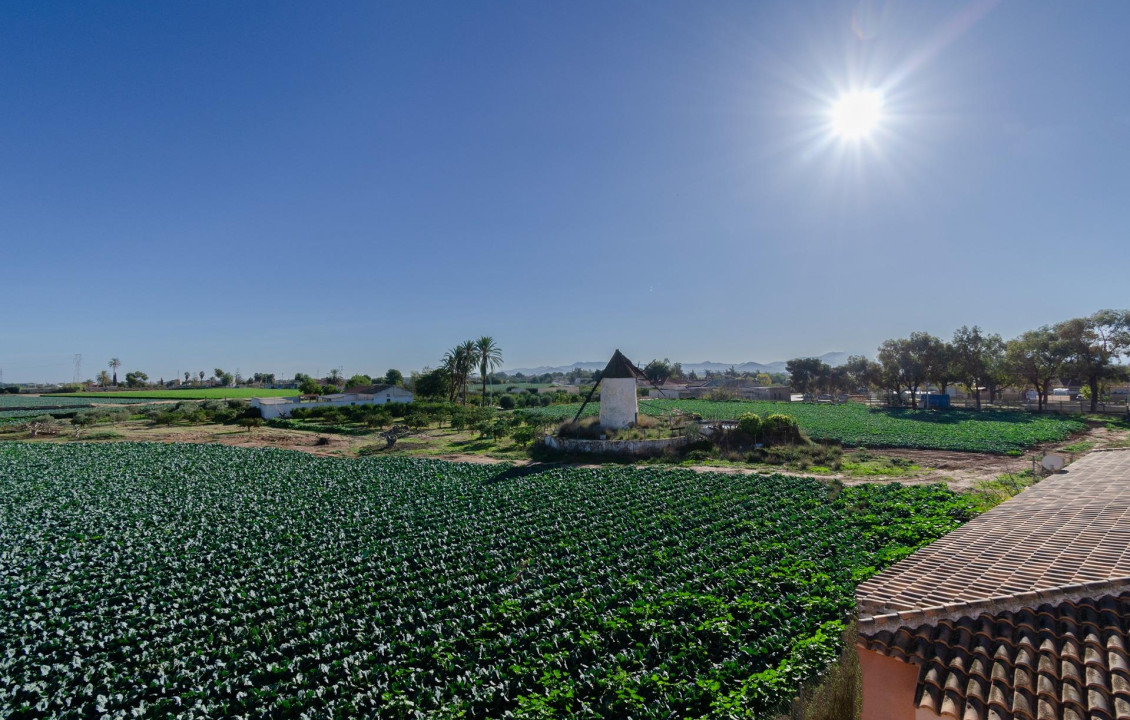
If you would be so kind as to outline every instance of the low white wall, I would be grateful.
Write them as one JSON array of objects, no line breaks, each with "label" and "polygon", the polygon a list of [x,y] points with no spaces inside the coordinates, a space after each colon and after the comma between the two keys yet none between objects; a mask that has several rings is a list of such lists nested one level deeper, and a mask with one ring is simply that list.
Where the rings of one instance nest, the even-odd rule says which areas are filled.
[{"label": "low white wall", "polygon": [[688,437],[678,437],[661,439],[641,440],[597,440],[562,438],[547,435],[544,439],[547,447],[563,452],[603,454],[620,454],[638,456],[644,456],[660,454],[667,447],[681,447],[689,442]]},{"label": "low white wall", "polygon": [[610,378],[600,380],[600,426],[608,428],[620,429],[629,427],[637,423],[638,413],[638,407],[636,389],[636,382],[634,378]]},{"label": "low white wall", "polygon": [[371,399],[364,399],[352,398],[273,404],[275,403],[259,404],[259,398],[252,398],[252,407],[259,407],[263,419],[271,419],[281,417],[289,417],[291,411],[298,408],[337,407],[360,405],[378,405],[392,402],[405,403],[413,402],[414,397],[412,393],[403,390],[394,394],[387,391],[377,394]]}]

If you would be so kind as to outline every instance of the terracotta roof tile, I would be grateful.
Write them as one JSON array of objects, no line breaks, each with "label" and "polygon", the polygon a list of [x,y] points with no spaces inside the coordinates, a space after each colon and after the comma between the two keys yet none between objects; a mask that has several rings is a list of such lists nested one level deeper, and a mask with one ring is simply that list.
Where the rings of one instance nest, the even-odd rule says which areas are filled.
[{"label": "terracotta roof tile", "polygon": [[856,591],[862,630],[870,624],[914,625],[927,614],[955,616],[974,614],[988,606],[1034,605],[1042,601],[1057,602],[1068,595],[1100,597],[1130,585],[1130,450],[1093,452],[1054,475],[861,584]]},{"label": "terracotta roof tile", "polygon": [[1130,633],[1130,590],[1121,594],[1061,602],[954,619],[860,636],[861,646],[920,666],[916,706],[959,720],[1049,720],[1065,718],[1092,720],[1130,720],[1130,662],[1126,650]]}]

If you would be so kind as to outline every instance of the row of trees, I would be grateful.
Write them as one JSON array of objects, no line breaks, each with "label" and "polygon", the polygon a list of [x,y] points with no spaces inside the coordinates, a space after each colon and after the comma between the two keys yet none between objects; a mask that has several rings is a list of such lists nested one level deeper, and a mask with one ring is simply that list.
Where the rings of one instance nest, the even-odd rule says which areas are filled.
[{"label": "row of trees", "polygon": [[862,389],[884,388],[898,395],[905,391],[916,409],[919,390],[932,386],[943,392],[952,384],[961,385],[974,399],[979,410],[984,389],[993,397],[1005,386],[1035,389],[1039,409],[1043,409],[1055,384],[1087,386],[1091,410],[1095,411],[1104,384],[1128,378],[1128,368],[1120,361],[1130,357],[1130,310],[1102,310],[1086,317],[1074,319],[1028,331],[1006,342],[999,334],[986,333],[979,326],[958,328],[949,342],[925,332],[911,333],[909,337],[885,340],[879,348],[876,362],[862,356],[851,356],[844,365],[833,368],[815,358],[799,358],[787,362],[791,385],[799,392],[852,392]]}]

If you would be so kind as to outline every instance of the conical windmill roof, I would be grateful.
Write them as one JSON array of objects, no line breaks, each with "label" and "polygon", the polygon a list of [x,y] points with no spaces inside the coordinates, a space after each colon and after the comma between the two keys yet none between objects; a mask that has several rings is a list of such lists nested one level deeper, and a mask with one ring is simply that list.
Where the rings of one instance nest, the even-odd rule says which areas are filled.
[{"label": "conical windmill roof", "polygon": [[627,358],[617,349],[601,374],[601,379],[614,378],[635,378],[642,374],[632,363],[628,358]]}]

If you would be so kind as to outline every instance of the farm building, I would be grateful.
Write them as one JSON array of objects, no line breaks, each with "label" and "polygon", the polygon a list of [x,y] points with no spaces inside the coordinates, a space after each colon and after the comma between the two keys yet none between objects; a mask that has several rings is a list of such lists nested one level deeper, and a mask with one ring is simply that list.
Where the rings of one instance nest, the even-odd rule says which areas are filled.
[{"label": "farm building", "polygon": [[788,386],[757,386],[759,387],[746,388],[741,391],[742,396],[748,399],[769,401],[776,402],[787,402],[791,401],[792,389]]},{"label": "farm building", "polygon": [[1113,450],[1091,454],[860,585],[856,593],[859,616],[858,652],[863,675],[863,720],[939,720],[1130,719],[1130,450]]},{"label": "farm building", "polygon": [[288,417],[294,409],[299,408],[386,404],[392,402],[408,403],[413,401],[413,393],[398,386],[377,385],[360,388],[350,388],[348,392],[318,396],[310,398],[294,397],[260,397],[252,398],[251,405],[259,409],[263,418],[268,419],[280,417]]},{"label": "farm building", "polygon": [[687,388],[687,384],[677,382],[667,379],[656,388],[645,382],[638,382],[639,386],[649,391],[651,397],[670,399],[679,399]]},{"label": "farm building", "polygon": [[[790,402],[792,392],[789,386],[761,386],[734,380],[716,379],[703,384],[693,385],[687,385],[678,390],[677,397],[694,399],[707,397],[719,390],[732,392],[742,399],[779,402]],[[676,397],[673,395],[663,395],[663,397]]]}]

